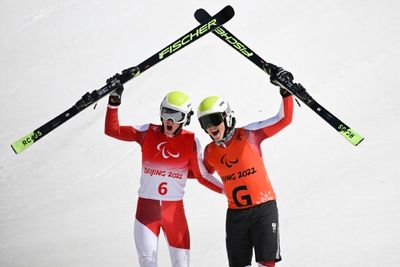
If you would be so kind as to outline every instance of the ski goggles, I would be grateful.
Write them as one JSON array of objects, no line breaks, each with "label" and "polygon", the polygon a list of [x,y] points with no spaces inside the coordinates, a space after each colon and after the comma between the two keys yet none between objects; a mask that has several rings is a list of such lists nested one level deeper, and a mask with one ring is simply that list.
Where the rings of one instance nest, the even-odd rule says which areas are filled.
[{"label": "ski goggles", "polygon": [[160,114],[163,119],[167,120],[171,119],[174,123],[183,123],[186,119],[186,114],[180,111],[175,110],[170,108],[164,107],[162,107],[161,110]]},{"label": "ski goggles", "polygon": [[201,125],[202,129],[206,130],[208,128],[212,126],[217,126],[221,124],[224,120],[224,116],[223,113],[213,113],[199,118],[199,121]]}]

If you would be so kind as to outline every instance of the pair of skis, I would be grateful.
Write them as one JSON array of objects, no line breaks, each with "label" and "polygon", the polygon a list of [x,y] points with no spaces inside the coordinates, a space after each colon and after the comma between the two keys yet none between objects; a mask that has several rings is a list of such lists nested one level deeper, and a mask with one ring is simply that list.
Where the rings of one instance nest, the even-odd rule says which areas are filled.
[{"label": "pair of skis", "polygon": [[[278,80],[279,85],[283,87],[289,91],[315,112],[351,143],[356,146],[361,142],[364,138],[322,106],[310,96],[300,84],[293,83],[289,80],[283,79]],[[273,64],[269,63],[264,60],[247,46],[226,29],[222,25],[213,31],[213,33],[226,43],[233,48],[268,74],[271,74],[271,68],[275,67]],[[204,9],[198,9],[195,13],[195,18],[201,23],[202,23],[211,17]]]},{"label": "pair of skis", "polygon": [[[207,34],[228,21],[234,16],[234,9],[230,6],[226,6],[214,16],[207,19],[200,25],[156,53],[136,66],[123,70],[118,79],[121,84],[123,84],[127,82],[173,54]],[[20,153],[31,146],[46,135],[71,118],[91,105],[95,103],[100,99],[114,91],[116,88],[115,80],[109,80],[106,85],[99,89],[85,94],[77,103],[67,110],[51,120],[18,140],[11,145],[12,148],[16,154]]]},{"label": "pair of skis", "polygon": [[[227,6],[213,16],[209,15],[204,9],[198,9],[195,13],[195,17],[201,24],[138,65],[124,70],[118,77],[119,82],[123,84],[136,77],[148,69],[189,44],[197,40],[211,31],[217,36],[252,62],[265,72],[269,74],[271,69],[274,65],[265,61],[242,42],[222,26],[234,16],[234,11],[231,6]],[[16,154],[20,153],[35,143],[40,139],[77,114],[110,93],[116,89],[116,80],[109,80],[106,85],[101,88],[90,93],[86,93],[77,103],[67,110],[45,124],[16,141],[11,146]],[[315,101],[304,89],[301,85],[293,83],[287,80],[282,79],[277,82],[289,91],[313,110],[350,142],[354,145],[358,145],[363,139],[362,137],[340,120]]]}]

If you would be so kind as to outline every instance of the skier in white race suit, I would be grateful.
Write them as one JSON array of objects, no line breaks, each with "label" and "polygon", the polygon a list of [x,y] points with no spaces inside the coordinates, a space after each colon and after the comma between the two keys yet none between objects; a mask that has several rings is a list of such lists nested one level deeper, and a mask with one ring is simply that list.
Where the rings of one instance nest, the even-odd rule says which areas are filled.
[{"label": "skier in white race suit", "polygon": [[188,177],[196,177],[200,183],[214,191],[222,193],[223,184],[207,172],[203,164],[202,149],[199,142],[192,132],[182,129],[189,124],[193,113],[189,97],[181,91],[174,91],[167,94],[161,104],[160,109],[161,125],[147,124],[137,127],[119,125],[118,108],[121,103],[121,98],[123,87],[114,75],[113,82],[117,89],[110,94],[105,123],[105,134],[114,138],[125,141],[136,142],[141,146],[142,156],[142,166],[134,228],[135,243],[139,261],[140,267],[157,267],[157,248],[160,229],[164,232],[169,248],[171,263],[173,267],[184,267],[189,266],[190,242],[190,237],[183,204],[184,189]]}]

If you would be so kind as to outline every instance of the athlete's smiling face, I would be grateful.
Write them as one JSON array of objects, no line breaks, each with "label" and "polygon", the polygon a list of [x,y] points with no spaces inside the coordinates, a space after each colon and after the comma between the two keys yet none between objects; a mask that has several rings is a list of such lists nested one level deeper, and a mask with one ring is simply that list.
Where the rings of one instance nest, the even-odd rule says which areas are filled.
[{"label": "athlete's smiling face", "polygon": [[180,123],[176,123],[169,119],[168,120],[162,119],[162,120],[164,127],[164,134],[168,136],[173,136],[173,135],[179,127],[181,125]]},{"label": "athlete's smiling face", "polygon": [[223,139],[225,130],[225,126],[224,122],[222,122],[217,126],[210,125],[206,130],[207,133],[211,136],[214,141],[219,141]]}]

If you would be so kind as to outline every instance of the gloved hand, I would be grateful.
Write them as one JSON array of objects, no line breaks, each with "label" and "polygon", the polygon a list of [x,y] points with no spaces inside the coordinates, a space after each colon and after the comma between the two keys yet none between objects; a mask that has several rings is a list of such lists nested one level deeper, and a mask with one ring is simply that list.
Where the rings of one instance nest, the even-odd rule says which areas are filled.
[{"label": "gloved hand", "polygon": [[303,101],[307,101],[312,100],[311,96],[308,93],[304,87],[299,83],[295,83],[292,88],[295,95]]},{"label": "gloved hand", "polygon": [[271,68],[270,78],[270,82],[275,85],[279,86],[278,80],[284,80],[288,81],[292,83],[294,78],[292,74],[288,71],[287,71],[280,67],[276,67],[275,65],[275,68]]},{"label": "gloved hand", "polygon": [[283,98],[287,97],[291,95],[292,95],[289,91],[281,87],[280,88],[280,93],[282,97]]},{"label": "gloved hand", "polygon": [[110,93],[108,104],[112,106],[119,106],[121,103],[121,99],[124,88],[119,79],[120,78],[120,74],[117,74],[107,80],[107,85],[114,89],[115,87],[115,90],[114,91]]}]

